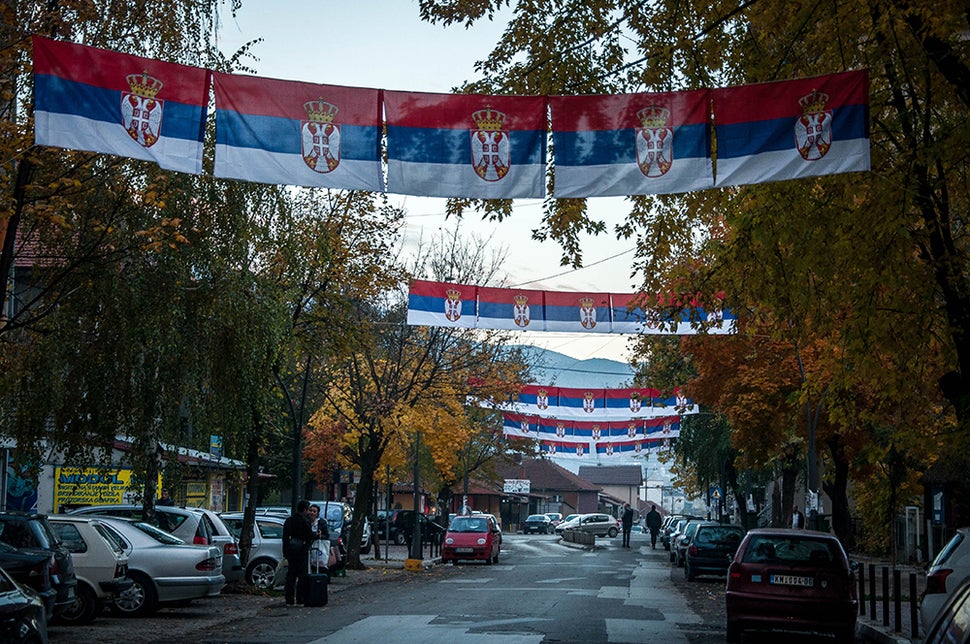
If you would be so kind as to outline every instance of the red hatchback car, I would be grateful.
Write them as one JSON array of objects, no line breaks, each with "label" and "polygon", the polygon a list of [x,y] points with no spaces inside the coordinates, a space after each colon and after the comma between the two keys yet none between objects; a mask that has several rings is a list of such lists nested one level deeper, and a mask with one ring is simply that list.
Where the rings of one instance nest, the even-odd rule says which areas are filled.
[{"label": "red hatchback car", "polygon": [[494,519],[489,515],[478,514],[468,516],[464,515],[454,517],[446,533],[441,552],[441,559],[444,564],[450,561],[455,565],[460,560],[484,560],[487,564],[498,563],[499,559],[501,539],[501,532]]},{"label": "red hatchback car", "polygon": [[744,630],[784,630],[834,634],[836,642],[853,642],[858,605],[854,573],[843,547],[834,535],[814,531],[786,529],[756,529],[748,532],[742,541],[729,568],[726,588],[727,642],[738,642]]}]

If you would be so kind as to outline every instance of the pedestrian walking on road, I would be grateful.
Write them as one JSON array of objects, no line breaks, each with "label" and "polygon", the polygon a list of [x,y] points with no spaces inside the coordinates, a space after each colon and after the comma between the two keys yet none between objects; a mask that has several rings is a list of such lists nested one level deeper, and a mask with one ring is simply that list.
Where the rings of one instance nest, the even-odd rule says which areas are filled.
[{"label": "pedestrian walking on road", "polygon": [[308,573],[308,557],[311,544],[316,537],[311,528],[309,513],[310,503],[305,500],[300,500],[297,504],[295,512],[284,521],[282,538],[284,553],[287,563],[287,570],[284,591],[286,604],[290,606],[303,603],[305,580]]},{"label": "pedestrian walking on road", "polygon": [[662,523],[662,519],[660,513],[656,510],[656,506],[652,504],[650,512],[647,513],[645,520],[646,526],[650,533],[651,539],[651,548],[655,549],[658,536]]},{"label": "pedestrian walking on road", "polygon": [[633,521],[634,512],[629,503],[624,503],[624,509],[621,517],[623,540],[623,547],[629,548]]}]

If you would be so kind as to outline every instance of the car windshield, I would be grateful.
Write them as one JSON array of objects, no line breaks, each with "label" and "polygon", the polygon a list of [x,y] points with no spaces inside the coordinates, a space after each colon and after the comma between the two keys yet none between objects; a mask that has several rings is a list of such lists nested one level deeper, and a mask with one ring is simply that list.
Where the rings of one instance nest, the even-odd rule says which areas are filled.
[{"label": "car windshield", "polygon": [[167,545],[180,545],[185,543],[184,541],[150,524],[143,522],[137,521],[131,523],[132,526],[161,543]]},{"label": "car windshield", "polygon": [[694,542],[698,545],[710,544],[717,545],[732,545],[736,546],[739,544],[742,534],[741,530],[725,526],[707,526],[698,530],[695,536]]},{"label": "car windshield", "polygon": [[548,518],[546,515],[532,515],[527,518],[527,521],[545,522]]},{"label": "car windshield", "polygon": [[838,564],[840,560],[834,542],[827,540],[809,539],[797,537],[777,536],[773,535],[767,536],[758,535],[753,537],[746,548],[743,561],[747,563],[780,562],[792,564],[808,564],[826,567]]},{"label": "car windshield", "polygon": [[464,532],[481,533],[488,531],[488,523],[486,519],[473,517],[456,517],[453,521],[449,530],[452,532],[466,533]]}]

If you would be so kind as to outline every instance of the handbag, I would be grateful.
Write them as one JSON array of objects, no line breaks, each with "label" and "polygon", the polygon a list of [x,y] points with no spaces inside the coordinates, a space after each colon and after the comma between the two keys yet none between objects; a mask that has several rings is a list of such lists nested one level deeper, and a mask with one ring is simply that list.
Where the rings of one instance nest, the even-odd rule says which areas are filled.
[{"label": "handbag", "polygon": [[328,568],[334,568],[338,564],[339,558],[336,547],[331,547],[330,549],[328,562],[327,564]]}]

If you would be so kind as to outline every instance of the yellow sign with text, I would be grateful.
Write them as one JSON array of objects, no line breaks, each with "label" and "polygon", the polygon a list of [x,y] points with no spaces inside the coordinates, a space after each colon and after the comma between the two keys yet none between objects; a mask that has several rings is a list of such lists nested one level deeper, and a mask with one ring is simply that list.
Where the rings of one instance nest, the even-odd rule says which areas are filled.
[{"label": "yellow sign with text", "polygon": [[[59,511],[63,508],[74,508],[92,505],[117,504],[139,502],[141,485],[138,485],[131,469],[104,470],[93,468],[78,468],[56,467],[55,471],[54,492],[54,511]],[[159,488],[162,482],[159,475]]]}]

